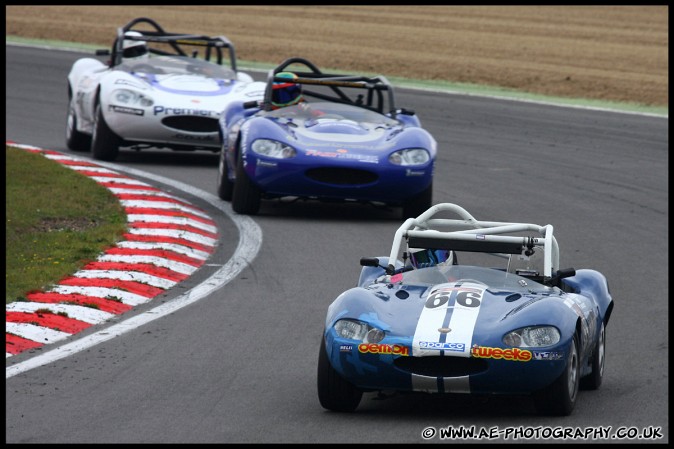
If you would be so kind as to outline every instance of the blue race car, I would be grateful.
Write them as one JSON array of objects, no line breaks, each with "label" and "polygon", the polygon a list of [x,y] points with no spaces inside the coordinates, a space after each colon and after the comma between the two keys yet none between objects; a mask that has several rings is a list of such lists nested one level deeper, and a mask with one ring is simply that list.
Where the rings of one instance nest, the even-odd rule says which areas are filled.
[{"label": "blue race car", "polygon": [[[361,258],[362,271],[357,286],[339,295],[329,307],[319,353],[317,382],[319,401],[324,408],[335,411],[354,411],[365,392],[410,392],[532,395],[539,414],[568,415],[574,408],[580,387],[596,389],[601,385],[605,366],[606,329],[613,307],[607,281],[601,273],[590,269],[559,269],[559,249],[552,226],[477,220],[463,208],[454,204],[436,204],[417,217],[408,219],[396,232],[389,257]],[[442,217],[456,213],[460,219]]]},{"label": "blue race car", "polygon": [[220,119],[222,147],[220,155],[217,192],[221,199],[232,202],[232,208],[236,213],[253,215],[258,213],[262,199],[280,198],[362,202],[401,207],[404,218],[416,216],[432,205],[432,183],[437,141],[420,125],[419,119],[412,111],[396,108],[393,88],[384,76],[374,77],[324,74],[311,62],[301,58],[290,58],[269,72],[263,101],[235,102],[227,106]]}]

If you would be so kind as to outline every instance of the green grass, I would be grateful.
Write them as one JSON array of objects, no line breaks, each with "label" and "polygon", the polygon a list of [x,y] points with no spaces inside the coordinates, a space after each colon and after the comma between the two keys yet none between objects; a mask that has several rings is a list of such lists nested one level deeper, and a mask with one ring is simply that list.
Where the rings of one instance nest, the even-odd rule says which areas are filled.
[{"label": "green grass", "polygon": [[25,294],[34,290],[46,290],[64,277],[72,274],[120,240],[127,227],[126,215],[122,206],[113,194],[93,180],[39,154],[8,146],[6,150],[6,303],[25,299]]}]

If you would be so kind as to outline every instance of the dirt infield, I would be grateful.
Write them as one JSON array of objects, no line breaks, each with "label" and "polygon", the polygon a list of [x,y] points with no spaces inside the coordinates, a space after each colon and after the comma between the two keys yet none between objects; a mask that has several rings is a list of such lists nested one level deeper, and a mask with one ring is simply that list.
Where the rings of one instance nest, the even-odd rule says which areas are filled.
[{"label": "dirt infield", "polygon": [[417,79],[483,84],[545,95],[636,103],[651,106],[668,106],[668,6],[391,6],[264,6],[26,6],[6,5],[6,35],[97,44],[109,47],[118,28],[137,16],[151,17],[168,31],[226,36],[234,42],[239,60],[277,64],[291,56],[306,57],[321,68],[373,73]]}]

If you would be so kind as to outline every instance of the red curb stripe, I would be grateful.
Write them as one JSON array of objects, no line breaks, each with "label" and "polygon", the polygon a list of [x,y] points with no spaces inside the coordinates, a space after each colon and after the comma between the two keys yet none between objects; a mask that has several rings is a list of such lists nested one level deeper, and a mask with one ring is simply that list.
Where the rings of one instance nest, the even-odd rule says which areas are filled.
[{"label": "red curb stripe", "polygon": [[194,227],[189,225],[185,225],[173,223],[143,222],[145,221],[134,221],[129,224],[129,228],[142,229],[170,229],[181,230],[197,234],[214,239],[217,239],[217,234],[212,233],[199,228]]},{"label": "red curb stripe", "polygon": [[131,200],[152,201],[173,203],[200,210],[192,204],[188,202],[179,200],[175,198],[152,195],[136,194],[123,193],[115,194],[115,196],[121,200]]},{"label": "red curb stripe", "polygon": [[151,286],[140,282],[105,278],[83,278],[72,276],[74,277],[67,277],[59,281],[59,285],[108,288],[115,288],[150,298],[164,292],[166,290],[160,288]]},{"label": "red curb stripe", "polygon": [[180,218],[188,218],[209,225],[215,226],[215,221],[183,211],[179,211],[163,209],[132,207],[126,207],[125,211],[127,215],[151,215],[168,216]]},{"label": "red curb stripe", "polygon": [[10,333],[6,333],[6,352],[11,354],[16,355],[27,350],[34,349],[43,346],[43,344],[30,340],[24,338]]},{"label": "red curb stripe", "polygon": [[105,173],[95,171],[83,170],[74,170],[81,174],[91,177],[99,177],[120,178],[124,178],[128,179],[128,176],[126,176],[121,174],[109,173],[105,172]]},{"label": "red curb stripe", "polygon": [[92,262],[83,267],[83,270],[111,270],[130,271],[141,272],[175,282],[179,282],[188,278],[188,275],[170,270],[170,269],[150,264],[146,264],[140,263],[136,264],[120,262],[105,262],[95,261],[97,262]]},{"label": "red curb stripe", "polygon": [[123,234],[125,240],[129,241],[146,242],[169,243],[173,243],[185,246],[203,251],[208,253],[212,253],[214,248],[210,246],[204,245],[187,240],[173,237],[165,236],[154,236],[130,234]]},{"label": "red curb stripe", "polygon": [[[63,165],[74,166],[80,166],[99,167],[99,166],[93,163],[82,161],[77,160],[77,161],[73,160],[55,159],[51,159],[54,161]],[[49,153],[45,152],[45,154],[56,154],[61,155],[61,153],[53,152],[55,153]]]},{"label": "red curb stripe", "polygon": [[17,312],[11,311],[6,313],[6,321],[16,323],[26,323],[48,328],[71,334],[77,333],[91,326],[92,324],[75,319],[52,313],[41,313]]},{"label": "red curb stripe", "polygon": [[131,305],[125,304],[120,301],[98,297],[79,294],[65,294],[54,292],[36,292],[26,295],[27,299],[33,302],[51,303],[58,304],[72,304],[91,307],[101,311],[116,314],[121,314],[133,308]]},{"label": "red curb stripe", "polygon": [[151,191],[160,192],[161,190],[157,188],[146,185],[131,184],[127,184],[117,183],[113,181],[111,182],[99,181],[98,184],[103,186],[107,188],[121,188],[128,189],[147,190]]},{"label": "red curb stripe", "polygon": [[200,267],[203,263],[203,261],[186,256],[167,250],[149,250],[129,248],[124,248],[114,247],[105,251],[105,254],[138,256],[149,256],[165,258],[166,259],[183,263],[196,267]]}]

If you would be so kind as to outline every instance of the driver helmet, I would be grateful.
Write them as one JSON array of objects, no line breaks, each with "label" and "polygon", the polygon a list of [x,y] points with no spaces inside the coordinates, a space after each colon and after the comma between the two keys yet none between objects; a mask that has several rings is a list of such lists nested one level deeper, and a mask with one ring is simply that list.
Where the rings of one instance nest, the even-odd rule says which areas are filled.
[{"label": "driver helmet", "polygon": [[439,249],[424,249],[410,248],[409,251],[410,263],[416,268],[425,268],[435,266],[447,262],[453,263],[453,255],[451,250]]},{"label": "driver helmet", "polygon": [[[146,41],[136,40],[129,40],[125,39],[123,42],[123,51],[122,55],[125,60],[135,60],[146,59],[149,55],[149,50]],[[126,37],[142,37],[142,34],[136,31],[128,31],[123,35]]]},{"label": "driver helmet", "polygon": [[[273,109],[276,109],[300,103],[303,99],[301,86],[299,84],[291,82],[283,82],[275,81],[272,86],[272,95],[271,102]],[[275,75],[275,77],[286,78],[293,80],[297,78],[296,74],[289,72],[280,72]]]}]

